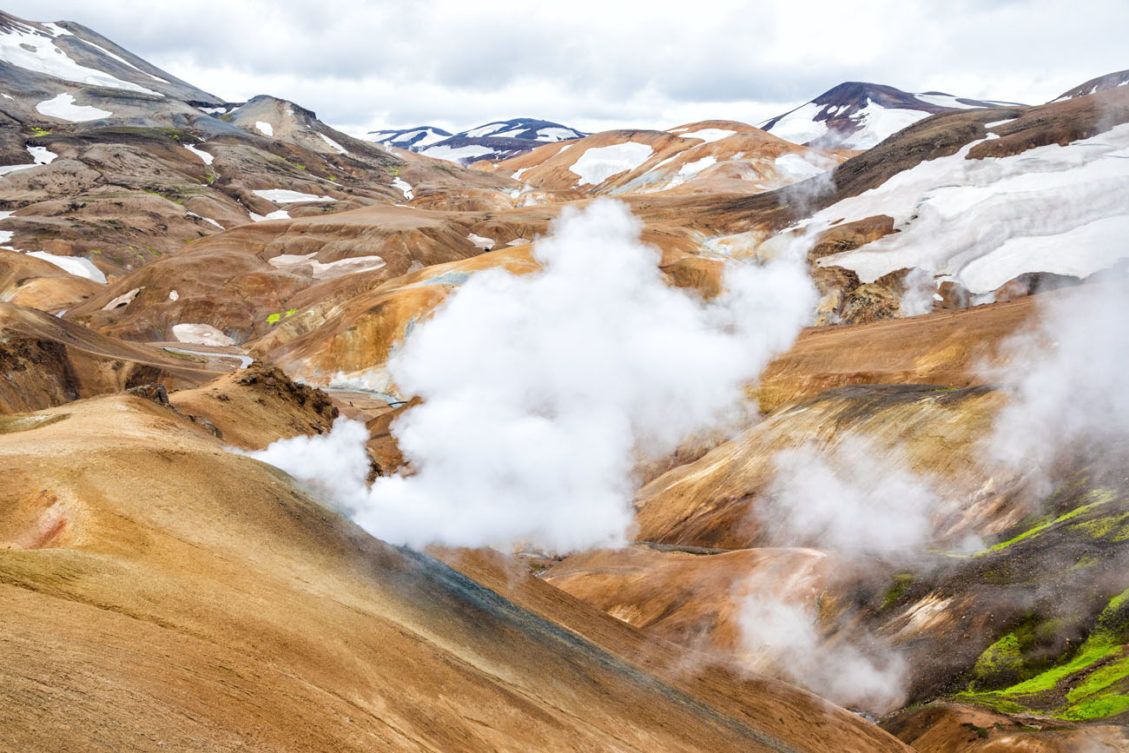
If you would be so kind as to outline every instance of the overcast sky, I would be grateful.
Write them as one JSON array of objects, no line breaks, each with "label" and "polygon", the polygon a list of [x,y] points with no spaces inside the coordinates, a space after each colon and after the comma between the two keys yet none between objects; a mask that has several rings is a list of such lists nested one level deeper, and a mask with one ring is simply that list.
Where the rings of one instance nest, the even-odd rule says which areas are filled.
[{"label": "overcast sky", "polygon": [[431,124],[457,130],[500,118],[532,115],[591,131],[624,126],[665,127],[710,117],[758,122],[801,103],[844,80],[868,80],[912,91],[940,90],[960,96],[1040,103],[1093,76],[1129,67],[1129,0],[829,0],[825,2],[700,0],[588,0],[478,3],[467,0],[197,0],[172,4],[157,0],[8,0],[5,10],[30,20],[80,22],[180,78],[228,100],[241,101],[260,92],[286,98],[317,112],[322,121],[351,132]]}]

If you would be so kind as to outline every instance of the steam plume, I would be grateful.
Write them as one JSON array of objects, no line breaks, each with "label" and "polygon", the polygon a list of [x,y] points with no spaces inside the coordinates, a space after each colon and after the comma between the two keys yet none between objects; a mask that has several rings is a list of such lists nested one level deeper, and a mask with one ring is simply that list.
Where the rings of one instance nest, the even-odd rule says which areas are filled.
[{"label": "steam plume", "polygon": [[[392,428],[400,447],[415,469],[414,475],[383,478],[361,493],[355,480],[326,485],[359,524],[380,538],[417,547],[429,544],[510,547],[521,543],[559,552],[625,543],[632,523],[633,469],[638,461],[665,454],[691,435],[732,421],[744,408],[744,388],[776,353],[789,346],[813,309],[815,294],[801,260],[788,253],[763,265],[734,265],[725,276],[725,293],[710,303],[663,283],[655,250],[639,242],[640,225],[620,203],[599,200],[580,212],[567,208],[534,252],[544,271],[520,277],[498,269],[478,273],[417,329],[388,362],[391,375],[403,393],[423,397],[423,404],[407,412]],[[302,455],[280,453],[272,446],[271,461],[296,475],[317,476]],[[342,421],[323,443],[357,444],[353,429]]]},{"label": "steam plume", "polygon": [[1065,451],[1076,452],[1096,450],[1114,441],[1129,439],[1129,390],[1125,389],[1129,365],[1129,288],[1122,281],[1088,285],[1040,299],[1040,315],[1035,325],[1012,336],[1002,347],[1002,363],[984,371],[987,378],[1004,384],[1012,396],[996,419],[989,444],[990,458],[1016,471],[1037,471],[1036,475],[1046,476],[1050,467]]}]

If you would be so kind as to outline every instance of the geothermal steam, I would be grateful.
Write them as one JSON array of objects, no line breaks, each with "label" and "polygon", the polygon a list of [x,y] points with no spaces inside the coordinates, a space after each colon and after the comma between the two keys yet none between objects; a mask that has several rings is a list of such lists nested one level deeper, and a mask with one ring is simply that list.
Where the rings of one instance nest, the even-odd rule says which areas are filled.
[{"label": "geothermal steam", "polygon": [[[945,505],[927,480],[914,473],[905,457],[895,448],[885,447],[860,435],[847,434],[824,446],[811,443],[779,452],[774,458],[774,478],[758,501],[753,511],[769,543],[776,546],[810,546],[831,552],[838,567],[856,571],[880,563],[907,565],[932,540],[934,517]],[[902,703],[908,667],[901,655],[882,640],[855,627],[849,635],[828,635],[821,623],[816,603],[796,596],[803,590],[783,588],[779,573],[755,574],[742,582],[738,621],[745,664],[752,669],[771,668],[778,674],[837,703],[883,713]]]},{"label": "geothermal steam", "polygon": [[1115,441],[1129,439],[1129,392],[1126,388],[1126,376],[1129,372],[1129,288],[1122,281],[1089,286],[1041,301],[1038,325],[1012,336],[1002,347],[1002,367],[985,371],[987,378],[1007,385],[1012,397],[996,419],[989,447],[990,458],[1018,471],[1037,469],[1045,477],[1051,464],[1065,451],[1078,452],[1097,451]]},{"label": "geothermal steam", "polygon": [[772,544],[790,546],[814,546],[835,551],[845,558],[877,558],[893,562],[915,556],[928,542],[933,532],[932,517],[943,505],[929,483],[911,470],[908,462],[896,448],[884,448],[860,435],[846,435],[832,447],[821,448],[812,444],[779,452],[774,459],[775,473],[770,488],[755,510]]},{"label": "geothermal steam", "polygon": [[354,456],[361,439],[354,422],[340,421],[329,436],[299,445],[274,444],[260,457],[323,489],[364,528],[384,540],[418,547],[433,543],[458,546],[530,546],[560,552],[625,543],[632,523],[633,470],[638,462],[670,452],[689,436],[732,423],[745,406],[744,385],[756,378],[771,357],[790,345],[812,310],[816,296],[800,257],[786,253],[765,265],[731,264],[725,277],[725,292],[711,303],[667,285],[658,269],[659,254],[639,241],[641,227],[622,204],[599,200],[580,212],[568,208],[533,252],[544,271],[522,276],[495,269],[476,274],[404,342],[389,362],[389,372],[401,391],[424,399],[394,424],[393,433],[415,473],[378,479],[370,489],[352,462],[345,469],[332,462],[336,449],[326,452],[331,462],[311,468],[310,444],[322,443]]}]

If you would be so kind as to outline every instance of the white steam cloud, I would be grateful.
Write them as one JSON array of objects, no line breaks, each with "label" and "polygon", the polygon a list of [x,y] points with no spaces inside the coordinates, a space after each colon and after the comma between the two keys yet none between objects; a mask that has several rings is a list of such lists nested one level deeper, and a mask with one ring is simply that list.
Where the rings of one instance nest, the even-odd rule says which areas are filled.
[{"label": "white steam cloud", "polygon": [[1036,325],[1012,336],[1003,344],[1001,364],[984,372],[988,379],[1004,384],[1011,393],[1009,403],[996,418],[989,444],[990,458],[1014,470],[1038,470],[1044,473],[1064,451],[1093,449],[1114,440],[1129,438],[1129,289],[1121,282],[1088,285],[1040,298],[1040,316]]},{"label": "white steam cloud", "polygon": [[774,458],[775,474],[766,495],[758,503],[756,513],[772,544],[793,546],[816,546],[834,551],[847,558],[876,557],[890,561],[911,556],[930,541],[933,531],[932,517],[941,507],[941,500],[927,481],[910,469],[908,463],[897,450],[881,447],[861,436],[846,435],[832,447],[820,448],[812,444],[779,452]]},{"label": "white steam cloud", "polygon": [[880,713],[896,708],[904,701],[904,690],[908,667],[902,656],[875,642],[871,646],[869,639],[833,642],[826,640],[820,631],[818,615],[814,606],[789,602],[773,594],[768,583],[763,592],[742,601],[739,617],[741,628],[741,647],[752,660],[746,667],[762,671],[771,671],[840,705],[861,708]]},{"label": "white steam cloud", "polygon": [[933,274],[927,270],[915,267],[908,272],[904,279],[905,289],[900,300],[900,314],[905,317],[911,317],[927,314],[933,311],[937,287]]},{"label": "white steam cloud", "polygon": [[284,470],[305,486],[319,498],[333,504],[346,514],[351,515],[355,512],[353,505],[366,494],[370,462],[365,445],[369,438],[368,430],[363,422],[342,417],[336,420],[327,435],[301,435],[276,441],[263,450],[243,453]]},{"label": "white steam cloud", "polygon": [[[544,271],[522,276],[495,269],[476,274],[415,331],[389,361],[389,372],[402,392],[423,397],[423,403],[404,414],[392,427],[413,474],[381,478],[368,490],[353,479],[319,482],[368,532],[396,544],[512,547],[522,544],[560,552],[625,543],[632,524],[633,471],[639,461],[670,452],[691,435],[731,423],[745,408],[745,385],[756,378],[772,356],[789,346],[811,314],[816,295],[801,258],[786,254],[763,265],[735,264],[726,273],[724,294],[706,303],[693,293],[667,286],[658,269],[658,253],[639,241],[641,226],[622,204],[603,200],[581,211],[565,209],[549,237],[537,242],[533,251]],[[347,473],[341,467],[312,468],[307,444],[292,452],[271,445],[269,460],[301,479]],[[328,437],[309,441],[343,448],[359,442],[349,422],[340,422]]]},{"label": "white steam cloud", "polygon": [[[852,570],[878,562],[906,564],[933,540],[935,518],[945,505],[930,483],[912,470],[906,458],[895,448],[886,448],[860,435],[847,434],[826,445],[807,444],[775,454],[773,479],[752,511],[770,544],[778,546],[809,546],[833,553],[836,561]],[[797,590],[781,589],[779,576],[756,574],[741,584],[742,599],[738,619],[747,667],[749,656],[757,657],[776,674],[840,704],[880,713],[897,707],[904,700],[908,666],[903,657],[884,641],[854,626],[848,635],[826,630],[813,601],[796,599]]]}]

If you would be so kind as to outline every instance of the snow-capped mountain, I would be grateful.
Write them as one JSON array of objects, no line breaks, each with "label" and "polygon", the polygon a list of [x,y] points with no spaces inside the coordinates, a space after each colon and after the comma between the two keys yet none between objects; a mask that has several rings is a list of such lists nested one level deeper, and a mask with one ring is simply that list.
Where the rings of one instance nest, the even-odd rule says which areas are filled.
[{"label": "snow-capped mountain", "polygon": [[525,118],[518,118],[509,120],[491,122],[456,135],[466,138],[509,138],[545,142],[555,142],[579,138],[586,134],[574,129],[549,121]]},{"label": "snow-capped mountain", "polygon": [[781,138],[798,143],[824,147],[839,147],[851,149],[868,149],[906,127],[931,115],[956,110],[1008,106],[1014,103],[969,99],[935,91],[913,94],[888,86],[863,82],[845,82],[831,89],[800,107],[762,123],[760,127]]},{"label": "snow-capped mountain", "polygon": [[1129,85],[1129,69],[1097,77],[1065,92],[1053,101],[1060,101],[1088,95],[1115,88]]},{"label": "snow-capped mountain", "polygon": [[451,133],[443,129],[432,126],[419,126],[414,128],[402,129],[388,129],[369,132],[368,136],[375,142],[389,146],[416,151],[451,137]]},{"label": "snow-capped mountain", "polygon": [[555,122],[529,118],[515,118],[510,120],[494,121],[454,134],[432,126],[423,126],[409,129],[376,131],[370,134],[378,143],[412,150],[430,157],[467,164],[481,160],[497,161],[511,158],[528,151],[542,144],[582,138],[587,134]]},{"label": "snow-capped mountain", "polygon": [[62,81],[74,86],[96,88],[110,96],[117,91],[123,97],[168,98],[205,105],[222,103],[220,99],[189,84],[154,66],[92,30],[73,22],[42,23],[22,20],[0,11],[0,77],[8,100],[23,94],[40,94],[58,89],[57,82]]}]

